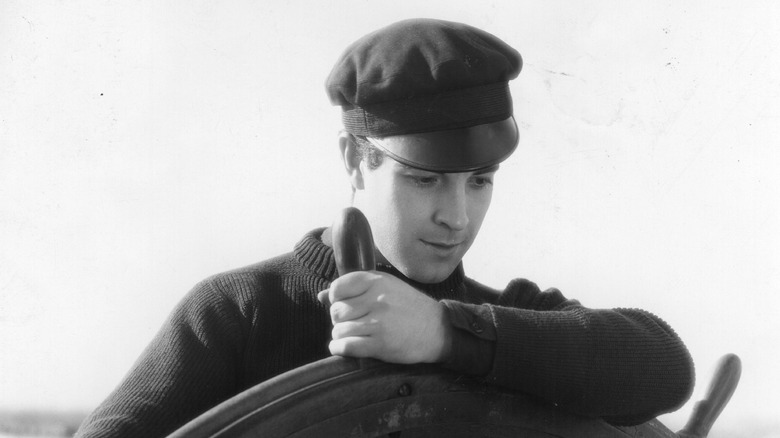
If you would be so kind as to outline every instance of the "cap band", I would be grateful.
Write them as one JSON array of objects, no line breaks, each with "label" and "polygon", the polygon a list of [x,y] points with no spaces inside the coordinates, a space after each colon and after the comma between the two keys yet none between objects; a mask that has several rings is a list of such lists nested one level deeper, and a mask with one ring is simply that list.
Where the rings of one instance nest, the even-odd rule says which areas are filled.
[{"label": "cap band", "polygon": [[379,138],[367,136],[366,139],[396,161],[409,166],[430,171],[446,173],[455,172],[469,172],[492,166],[505,160],[517,148],[519,133],[513,116],[501,121],[454,129],[413,134],[406,134]]},{"label": "cap band", "polygon": [[347,131],[355,135],[371,137],[380,137],[461,128],[504,120],[512,115],[512,101],[508,82],[490,84],[466,89],[460,89],[429,96],[423,96],[411,99],[371,104],[364,107],[355,106],[342,110],[342,120]]}]

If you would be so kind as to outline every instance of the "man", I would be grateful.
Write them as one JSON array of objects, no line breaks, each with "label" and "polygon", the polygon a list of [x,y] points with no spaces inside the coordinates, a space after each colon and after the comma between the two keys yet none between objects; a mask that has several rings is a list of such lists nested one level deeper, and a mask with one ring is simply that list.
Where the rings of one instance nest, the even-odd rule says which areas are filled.
[{"label": "man", "polygon": [[337,277],[329,228],[310,231],[291,253],[211,278],[201,283],[182,301],[123,382],[85,422],[77,436],[164,436],[219,402],[273,376],[332,354],[374,358],[397,363],[437,362],[456,371],[481,376],[488,382],[533,394],[566,410],[620,424],[639,423],[680,406],[689,396],[693,386],[693,369],[689,354],[671,328],[652,314],[635,309],[591,310],[553,290],[543,291],[527,280],[513,280],[504,291],[494,291],[466,277],[460,261],[476,237],[491,200],[493,182],[500,163],[514,151],[519,140],[507,82],[519,74],[522,62],[518,53],[496,37],[466,25],[434,20],[407,20],[365,36],[349,47],[333,69],[325,87],[333,103],[342,106],[345,131],[339,138],[341,156],[354,193],[354,204],[364,211],[372,227],[379,262],[376,271],[357,272]]}]

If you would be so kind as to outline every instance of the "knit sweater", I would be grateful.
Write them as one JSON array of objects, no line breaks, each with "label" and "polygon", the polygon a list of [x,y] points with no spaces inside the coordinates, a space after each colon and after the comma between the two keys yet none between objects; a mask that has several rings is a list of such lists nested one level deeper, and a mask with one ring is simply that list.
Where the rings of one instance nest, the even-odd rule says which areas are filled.
[{"label": "knit sweater", "polygon": [[[263,381],[304,364],[328,357],[331,323],[327,309],[317,300],[317,292],[328,288],[337,275],[332,249],[321,242],[322,228],[306,234],[290,253],[203,280],[182,300],[121,383],[83,423],[76,437],[162,437],[219,403]],[[542,290],[527,280],[513,280],[504,291],[495,291],[466,277],[461,266],[441,284],[416,284],[391,267],[378,267],[399,277],[445,305],[455,333],[452,356],[444,365],[466,373],[472,364],[488,383],[530,393],[572,412],[621,424],[636,424],[677,408],[691,395],[694,375],[692,362],[686,347],[667,324],[649,312],[633,309],[592,310],[564,297],[557,289]]]}]

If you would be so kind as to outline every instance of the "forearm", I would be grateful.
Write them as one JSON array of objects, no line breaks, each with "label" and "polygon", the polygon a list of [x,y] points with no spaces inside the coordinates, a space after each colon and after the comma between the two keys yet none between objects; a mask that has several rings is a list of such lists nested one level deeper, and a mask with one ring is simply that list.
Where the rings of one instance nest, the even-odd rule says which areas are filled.
[{"label": "forearm", "polygon": [[615,423],[638,423],[678,407],[689,397],[693,384],[693,366],[685,346],[667,324],[648,312],[629,309],[593,310],[582,307],[577,301],[568,300],[557,290],[541,291],[531,282],[515,281],[491,304],[468,304],[451,301],[442,302],[448,308],[454,334],[452,353],[444,365],[456,371],[484,376],[492,383],[539,396],[570,411],[593,417],[601,417]]},{"label": "forearm", "polygon": [[622,309],[612,310],[591,310],[580,307],[563,311],[542,312],[494,306],[493,310],[498,331],[493,368],[486,378],[496,384],[538,395],[570,411],[588,416],[602,417],[612,422],[622,424],[643,422],[663,413],[676,409],[689,397],[693,386],[693,365],[687,350],[680,340],[663,321],[643,311]]}]

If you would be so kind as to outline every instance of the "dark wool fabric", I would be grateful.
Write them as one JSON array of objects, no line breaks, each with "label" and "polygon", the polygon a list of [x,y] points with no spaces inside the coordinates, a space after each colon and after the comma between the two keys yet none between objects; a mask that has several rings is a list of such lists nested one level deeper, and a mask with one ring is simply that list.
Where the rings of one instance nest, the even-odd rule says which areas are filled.
[{"label": "dark wool fabric", "polygon": [[[327,310],[315,297],[337,277],[332,250],[321,242],[322,228],[308,233],[296,246],[293,252],[250,266],[211,277],[199,284],[182,300],[120,385],[84,422],[76,437],[163,437],[215,405],[267,379],[297,367],[329,356],[330,320]],[[691,394],[694,378],[693,364],[686,348],[667,323],[647,312],[634,309],[591,310],[553,289],[543,291],[527,280],[513,280],[503,292],[495,291],[465,277],[460,267],[444,282],[434,285],[411,284],[444,303],[455,330],[454,355],[445,365],[460,371],[488,370],[484,377],[488,382],[527,392],[575,413],[602,418],[616,424],[636,424],[680,407]],[[402,276],[393,268],[379,268]]]},{"label": "dark wool fabric", "polygon": [[332,104],[343,107],[342,120],[347,131],[355,135],[379,137],[461,128],[503,120],[512,115],[512,100],[507,82],[519,76],[522,66],[522,58],[517,51],[492,34],[465,24],[440,20],[418,18],[399,21],[362,37],[347,48],[335,64],[326,82],[326,91]]}]

